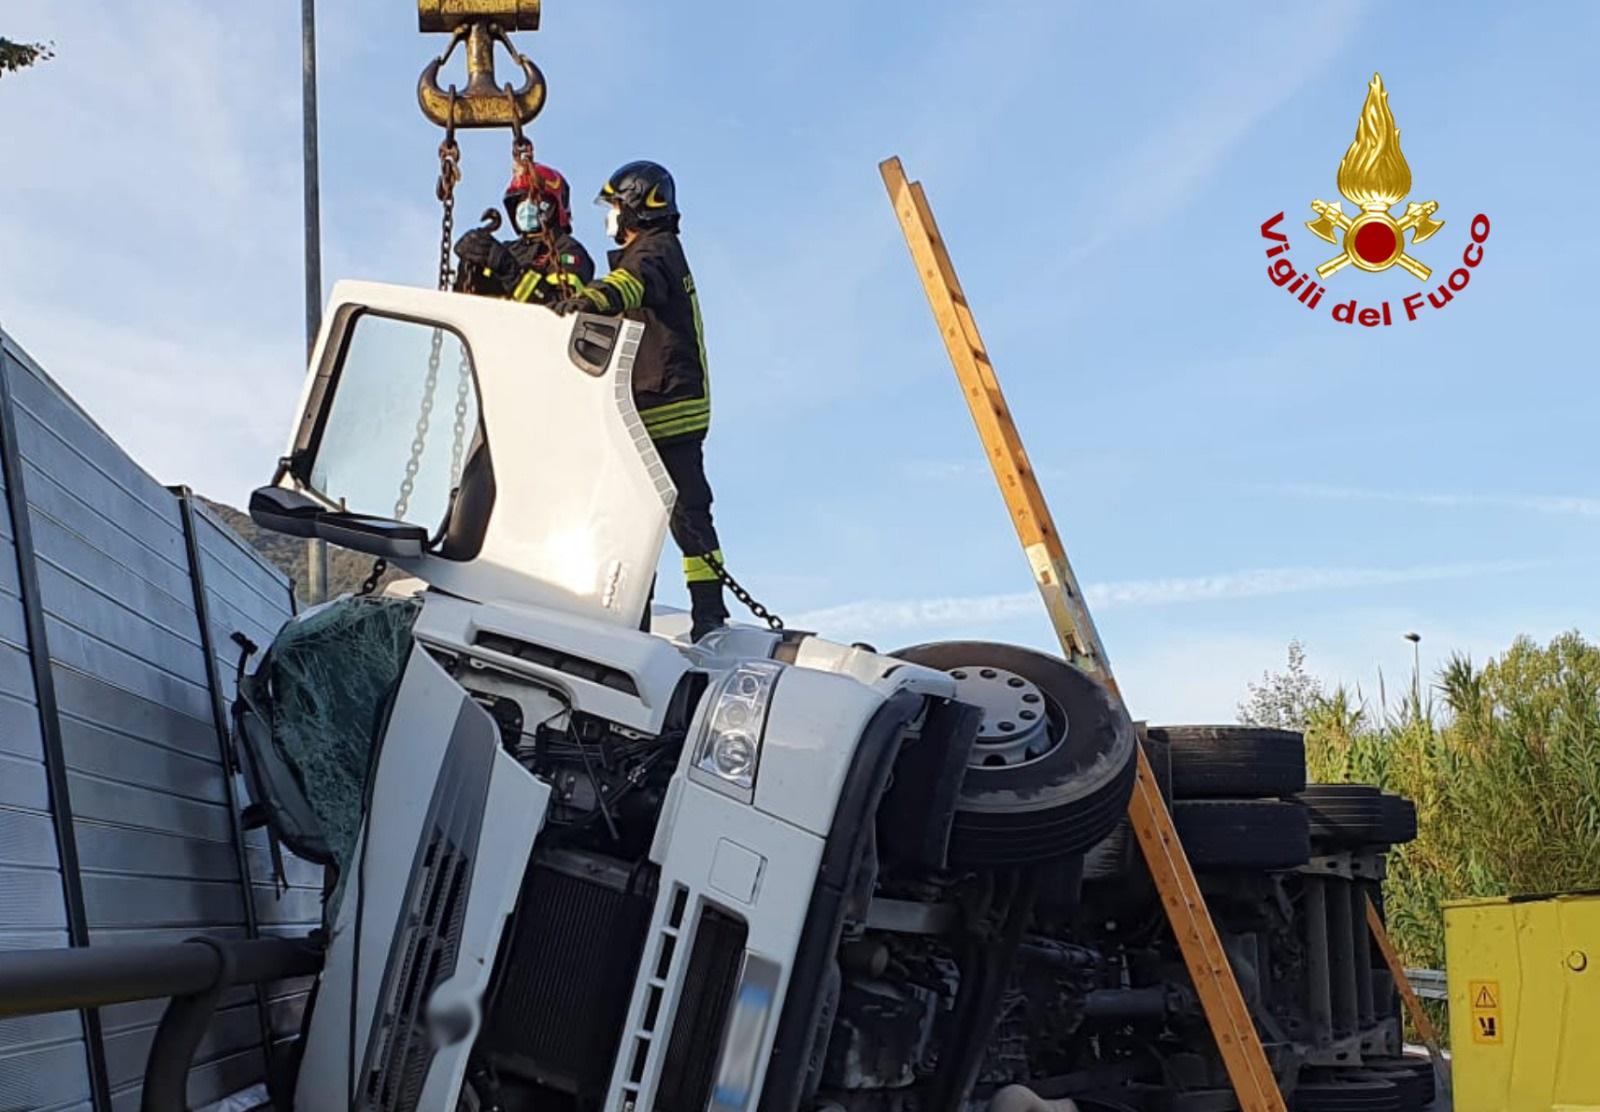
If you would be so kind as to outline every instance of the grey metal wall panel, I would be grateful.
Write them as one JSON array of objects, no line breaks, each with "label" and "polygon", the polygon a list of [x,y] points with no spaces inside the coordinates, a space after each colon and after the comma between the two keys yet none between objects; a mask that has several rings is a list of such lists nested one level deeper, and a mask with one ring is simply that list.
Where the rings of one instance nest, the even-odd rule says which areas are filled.
[{"label": "grey metal wall panel", "polygon": [[187,567],[172,560],[171,553],[151,548],[144,537],[103,516],[60,477],[38,469],[25,461],[24,472],[30,504],[35,512],[63,524],[98,550],[112,557],[135,575],[180,601],[188,584]]},{"label": "grey metal wall panel", "polygon": [[27,756],[38,753],[40,744],[39,726],[36,706],[6,691],[4,680],[4,647],[0,645],[0,753]]},{"label": "grey metal wall panel", "polygon": [[180,831],[226,844],[231,839],[231,826],[224,807],[181,798],[159,791],[76,774],[69,777],[76,816],[80,819],[90,819],[142,829]]},{"label": "grey metal wall panel", "polygon": [[80,671],[57,668],[54,675],[58,704],[63,717],[75,719],[122,734],[189,754],[203,760],[219,761],[215,728],[210,713],[200,716],[178,711],[155,700],[146,698]]},{"label": "grey metal wall panel", "polygon": [[[174,527],[178,526],[178,512],[166,488],[149,475],[129,456],[80,408],[30,360],[25,357],[17,361],[26,373],[12,376],[12,392],[19,411],[36,420],[42,428],[49,430],[85,466],[96,471],[103,481],[97,485],[116,492],[130,503],[142,505],[148,513]],[[181,567],[186,561],[180,547],[174,550],[174,559]]]},{"label": "grey metal wall panel", "polygon": [[[234,628],[264,645],[293,609],[288,581],[203,508],[194,515],[196,562],[204,568],[209,629],[201,630],[182,503],[134,462],[2,333],[19,460],[14,462],[27,496],[27,519],[57,708],[90,941],[95,945],[186,938],[199,933],[242,938],[247,907],[274,931],[301,934],[319,920],[321,869],[287,857],[282,891],[272,882],[269,854],[255,841],[245,847],[253,885],[241,877],[205,645],[215,648],[218,693],[231,700]],[[10,520],[0,516],[0,722],[0,946],[65,945],[65,907],[42,761],[43,747]],[[90,1095],[81,1023],[71,1014],[0,1025],[0,1108],[67,1108]],[[261,1020],[268,1018],[275,1036],[288,1033],[303,1008],[306,980],[274,986],[266,1016],[249,988],[229,992],[191,1073],[190,1100],[200,1105],[262,1077]],[[155,1001],[102,1009],[115,1107],[137,1107],[143,1054],[164,1005]],[[76,1054],[76,1073],[62,1064]]]},{"label": "grey metal wall panel", "polygon": [[50,805],[45,774],[41,763],[0,753],[0,805],[18,808],[29,808],[48,814]]},{"label": "grey metal wall panel", "polygon": [[[239,650],[231,638],[237,631],[265,649],[292,611],[292,583],[245,544],[196,499],[193,518],[218,683],[225,704],[232,704]],[[276,861],[281,862],[281,877],[275,875],[277,865],[268,850],[264,830],[247,834],[247,858],[257,921],[263,934],[303,935],[320,924],[323,869],[282,850]],[[311,983],[309,978],[267,985],[269,1020],[276,1038],[297,1034]],[[241,778],[236,781],[237,799],[249,798]]]},{"label": "grey metal wall panel", "polygon": [[47,610],[46,627],[53,661],[107,681],[139,696],[168,706],[177,711],[205,720],[210,715],[210,700],[206,688],[178,676],[164,664],[153,663],[123,649],[112,642],[92,636],[54,612]]},{"label": "grey metal wall panel", "polygon": [[0,806],[0,865],[53,870],[59,867],[54,826],[48,814]]},{"label": "grey metal wall panel", "polygon": [[222,769],[215,763],[91,723],[64,717],[62,724],[63,746],[70,766],[100,777],[160,789],[186,798],[222,804],[226,799]]},{"label": "grey metal wall panel", "polygon": [[[60,861],[45,774],[39,714],[21,598],[21,587],[12,524],[4,498],[0,495],[0,950],[66,945],[68,941]],[[76,1011],[0,1020],[0,1109],[57,1107],[90,1097],[90,1086],[82,1019]],[[6,490],[5,471],[0,467],[0,493]]]},{"label": "grey metal wall panel", "polygon": [[177,927],[206,930],[217,926],[243,922],[243,907],[240,889],[236,881],[221,882],[155,879],[144,877],[92,873],[86,870],[83,877],[84,894],[91,924],[91,937],[99,930],[122,928]]},{"label": "grey metal wall panel", "polygon": [[157,878],[236,882],[237,868],[234,850],[228,843],[149,831],[141,831],[80,820],[75,824],[81,866],[85,871]]},{"label": "grey metal wall panel", "polygon": [[89,1086],[83,1058],[82,1038],[76,1043],[68,1042],[0,1058],[0,1108],[22,1110],[47,1108],[82,1100],[89,1096]]},{"label": "grey metal wall panel", "polygon": [[0,866],[0,907],[6,908],[6,921],[9,926],[27,928],[65,928],[66,921],[61,892],[61,880],[58,872]]}]

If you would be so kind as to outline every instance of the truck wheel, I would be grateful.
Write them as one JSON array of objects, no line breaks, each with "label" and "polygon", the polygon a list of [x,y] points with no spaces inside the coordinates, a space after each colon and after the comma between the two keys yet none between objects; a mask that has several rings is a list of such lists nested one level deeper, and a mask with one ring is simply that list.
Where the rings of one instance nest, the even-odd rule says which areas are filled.
[{"label": "truck wheel", "polygon": [[1417,812],[1414,802],[1402,796],[1386,793],[1380,797],[1383,816],[1383,833],[1382,842],[1392,846],[1406,844],[1416,839],[1418,832]]},{"label": "truck wheel", "polygon": [[1421,1075],[1405,1069],[1387,1069],[1381,1066],[1364,1064],[1360,1069],[1341,1073],[1341,1078],[1384,1081],[1394,1085],[1398,1091],[1400,1099],[1400,1107],[1408,1112],[1415,1109],[1423,1109],[1432,1099],[1426,1095],[1426,1087]]},{"label": "truck wheel", "polygon": [[1310,855],[1309,826],[1305,809],[1300,804],[1275,800],[1177,800],[1173,805],[1173,819],[1181,842],[1192,864],[1198,869],[1244,869],[1265,870],[1293,868],[1306,864]]},{"label": "truck wheel", "polygon": [[1312,838],[1346,846],[1374,844],[1384,842],[1384,812],[1379,789],[1370,785],[1338,784],[1334,785],[1310,785],[1295,797],[1309,810]]},{"label": "truck wheel", "polygon": [[1399,1057],[1384,1057],[1364,1058],[1363,1067],[1386,1073],[1407,1073],[1417,1080],[1418,1107],[1425,1107],[1433,1102],[1436,1096],[1436,1077],[1433,1063],[1429,1058],[1406,1055]]},{"label": "truck wheel", "polygon": [[1367,1079],[1323,1080],[1297,1085],[1291,1103],[1291,1112],[1410,1112],[1402,1105],[1400,1092],[1396,1086],[1386,1081]]},{"label": "truck wheel", "polygon": [[1298,732],[1278,729],[1232,726],[1161,726],[1148,729],[1150,738],[1166,741],[1170,746],[1173,796],[1178,799],[1223,797],[1240,799],[1291,796],[1307,786],[1303,736]]},{"label": "truck wheel", "polygon": [[910,647],[893,654],[901,659],[949,673],[957,682],[956,699],[984,708],[984,714],[956,807],[947,856],[952,864],[969,867],[1011,867],[1080,854],[1109,834],[1126,811],[1135,772],[1135,737],[1128,715],[1100,683],[1058,658],[1023,648],[988,642],[939,642]]}]

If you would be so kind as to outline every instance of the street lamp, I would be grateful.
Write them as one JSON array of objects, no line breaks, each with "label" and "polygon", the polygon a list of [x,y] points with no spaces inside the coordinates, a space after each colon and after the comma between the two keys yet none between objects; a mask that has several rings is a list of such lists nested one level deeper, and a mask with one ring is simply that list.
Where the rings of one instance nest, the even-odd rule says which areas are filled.
[{"label": "street lamp", "polygon": [[[315,25],[315,0],[302,0],[301,17],[302,43],[302,106],[304,243],[306,341],[308,359],[316,341],[321,321],[320,195],[318,156]],[[320,603],[329,596],[327,543],[317,538],[307,541],[308,574],[307,590],[311,604]]]},{"label": "street lamp", "polygon": [[1413,684],[1415,704],[1420,714],[1420,646],[1421,634],[1414,632],[1408,632],[1403,635],[1404,639],[1410,642],[1413,647],[1414,663]]}]

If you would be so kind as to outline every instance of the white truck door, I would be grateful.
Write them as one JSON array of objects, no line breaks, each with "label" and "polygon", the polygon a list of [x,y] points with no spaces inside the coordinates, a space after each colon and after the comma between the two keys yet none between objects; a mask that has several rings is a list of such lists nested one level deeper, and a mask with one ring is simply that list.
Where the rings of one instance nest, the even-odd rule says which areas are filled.
[{"label": "white truck door", "polygon": [[545,308],[467,295],[361,282],[341,282],[335,287],[303,390],[300,411],[272,487],[257,492],[250,509],[260,524],[378,554],[450,594],[476,601],[525,602],[635,627],[646,603],[675,492],[632,404],[631,374],[643,324],[589,315],[557,316]]}]

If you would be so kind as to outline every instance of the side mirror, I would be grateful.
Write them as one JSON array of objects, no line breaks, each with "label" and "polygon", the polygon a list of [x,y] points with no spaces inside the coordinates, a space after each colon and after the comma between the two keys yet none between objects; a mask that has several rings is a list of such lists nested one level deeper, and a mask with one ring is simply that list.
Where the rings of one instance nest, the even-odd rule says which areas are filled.
[{"label": "side mirror", "polygon": [[397,521],[328,509],[318,502],[297,491],[279,487],[262,487],[252,493],[249,509],[252,520],[263,527],[292,536],[323,539],[329,543],[388,559],[419,558],[429,545],[429,535],[422,527]]},{"label": "side mirror", "polygon": [[329,543],[388,559],[414,559],[420,557],[428,546],[429,536],[422,527],[392,520],[344,513],[327,512],[319,518],[316,525],[316,535]]},{"label": "side mirror", "polygon": [[300,492],[278,486],[266,486],[254,490],[249,501],[249,515],[254,522],[264,528],[292,536],[311,538],[317,536],[317,519],[324,511],[324,507]]}]

